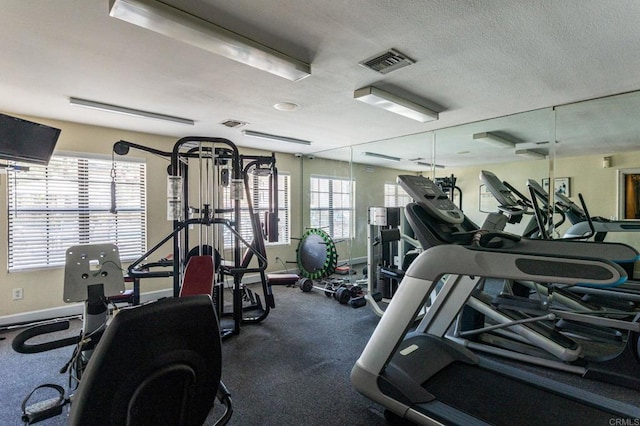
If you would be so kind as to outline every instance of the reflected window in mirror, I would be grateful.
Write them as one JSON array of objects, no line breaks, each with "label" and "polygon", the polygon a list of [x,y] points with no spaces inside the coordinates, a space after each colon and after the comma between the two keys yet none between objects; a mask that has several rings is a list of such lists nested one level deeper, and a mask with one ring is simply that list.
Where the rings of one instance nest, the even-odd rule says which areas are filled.
[{"label": "reflected window in mirror", "polygon": [[385,198],[384,207],[403,207],[412,202],[412,198],[396,183],[384,183],[384,190]]},{"label": "reflected window in mirror", "polygon": [[347,178],[326,177],[318,176],[310,176],[310,227],[321,229],[328,233],[334,240],[339,239],[347,239],[353,237],[352,224],[353,213],[355,208],[354,203],[355,183]]},{"label": "reflected window in mirror", "polygon": [[[290,218],[290,183],[291,177],[289,173],[285,172],[278,172],[278,242],[265,242],[267,246],[276,245],[286,245],[290,244],[290,235],[291,231]],[[254,213],[257,213],[261,221],[263,221],[262,226],[265,226],[264,222],[266,213],[271,211],[270,195],[269,176],[256,175],[252,175],[248,182],[251,200]],[[254,239],[251,223],[251,216],[247,200],[243,197],[240,201],[240,206],[241,212],[240,221],[242,225],[240,228],[240,234],[246,241],[250,242]],[[224,209],[233,209],[233,202],[230,190],[230,186],[222,186],[222,204]],[[224,230],[224,244],[225,248],[232,248],[234,245],[233,233],[225,227]],[[226,213],[222,216],[226,219],[232,220],[233,213]]]}]

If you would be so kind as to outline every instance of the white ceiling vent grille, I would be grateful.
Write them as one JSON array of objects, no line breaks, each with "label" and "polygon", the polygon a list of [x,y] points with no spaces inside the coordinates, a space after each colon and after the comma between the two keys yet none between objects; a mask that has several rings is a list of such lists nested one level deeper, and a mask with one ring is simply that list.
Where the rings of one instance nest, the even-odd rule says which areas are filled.
[{"label": "white ceiling vent grille", "polygon": [[359,64],[382,74],[386,74],[388,73],[415,63],[416,62],[397,50],[392,49],[365,60],[359,63]]},{"label": "white ceiling vent grille", "polygon": [[232,128],[236,128],[244,126],[249,123],[241,121],[238,120],[228,119],[220,123],[221,124],[227,127]]}]

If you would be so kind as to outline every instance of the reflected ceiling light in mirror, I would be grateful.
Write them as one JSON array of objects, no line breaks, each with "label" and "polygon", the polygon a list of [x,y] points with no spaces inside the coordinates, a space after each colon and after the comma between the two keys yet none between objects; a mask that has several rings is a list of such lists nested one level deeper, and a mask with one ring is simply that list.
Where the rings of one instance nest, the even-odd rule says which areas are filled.
[{"label": "reflected ceiling light in mirror", "polygon": [[97,110],[143,118],[147,118],[172,122],[189,125],[194,125],[194,120],[152,112],[115,105],[72,97],[68,99],[70,104],[76,106],[80,106]]},{"label": "reflected ceiling light in mirror", "polygon": [[354,99],[385,110],[422,122],[434,121],[438,119],[438,113],[430,109],[407,100],[393,94],[371,86],[357,89],[354,93]]},{"label": "reflected ceiling light in mirror", "polygon": [[267,140],[281,142],[293,143],[305,145],[311,145],[310,141],[294,138],[283,136],[270,134],[248,130],[243,130],[242,132],[245,136]]},{"label": "reflected ceiling light in mirror", "polygon": [[434,164],[423,162],[418,161],[416,164],[430,168],[444,169],[445,167],[444,165]]},{"label": "reflected ceiling light in mirror", "polygon": [[297,81],[311,75],[310,65],[302,61],[295,59],[266,46],[190,14],[155,0],[110,0],[110,16],[172,38],[230,59],[293,81]]},{"label": "reflected ceiling light in mirror", "polygon": [[546,155],[535,151],[526,149],[521,149],[523,150],[517,150],[515,151],[515,155],[521,157],[531,159],[545,159]]},{"label": "reflected ceiling light in mirror", "polygon": [[483,132],[479,133],[473,134],[473,139],[478,140],[482,142],[493,146],[499,148],[503,148],[503,149],[515,147],[515,143],[509,140],[490,132]]},{"label": "reflected ceiling light in mirror", "polygon": [[401,160],[400,158],[386,155],[372,152],[364,152],[365,156],[377,158],[389,161],[399,162]]}]

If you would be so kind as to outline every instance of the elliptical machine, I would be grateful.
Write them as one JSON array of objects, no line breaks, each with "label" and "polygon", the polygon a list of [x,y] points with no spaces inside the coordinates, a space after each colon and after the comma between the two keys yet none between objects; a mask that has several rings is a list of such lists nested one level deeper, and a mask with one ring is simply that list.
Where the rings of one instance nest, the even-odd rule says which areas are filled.
[{"label": "elliptical machine", "polygon": [[[13,349],[21,353],[42,352],[75,344],[75,348],[70,359],[60,372],[69,372],[68,396],[60,385],[46,384],[39,386],[25,398],[22,407],[24,424],[32,424],[62,414],[64,405],[71,404],[69,425],[146,424],[157,423],[159,419],[177,424],[201,424],[207,416],[216,397],[226,408],[216,424],[227,424],[233,412],[230,395],[220,378],[221,360],[219,327],[210,296],[202,295],[185,298],[169,298],[139,306],[125,308],[112,318],[109,313],[109,296],[124,291],[124,283],[117,246],[111,244],[75,245],[66,251],[64,298],[67,303],[83,301],[85,305],[81,333],[76,337],[60,339],[38,344],[27,344],[28,339],[69,328],[69,321],[61,321],[29,328],[17,335],[12,342]],[[58,392],[59,397],[31,403],[36,389],[49,388]]]}]

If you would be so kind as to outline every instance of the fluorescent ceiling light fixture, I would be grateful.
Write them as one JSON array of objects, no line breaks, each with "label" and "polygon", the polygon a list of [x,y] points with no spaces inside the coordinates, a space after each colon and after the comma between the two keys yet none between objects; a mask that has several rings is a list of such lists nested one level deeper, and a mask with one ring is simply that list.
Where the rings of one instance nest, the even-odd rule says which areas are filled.
[{"label": "fluorescent ceiling light fixture", "polygon": [[427,167],[431,168],[432,167],[439,169],[444,169],[445,167],[444,165],[434,164],[418,161],[416,164]]},{"label": "fluorescent ceiling light fixture", "polygon": [[138,26],[172,38],[230,59],[293,81],[297,81],[310,75],[310,65],[221,27],[190,14],[155,0],[110,0],[110,16],[114,17]]},{"label": "fluorescent ceiling light fixture", "polygon": [[546,155],[539,153],[538,152],[526,149],[522,149],[524,150],[516,150],[515,153],[518,156],[531,159],[545,159]]},{"label": "fluorescent ceiling light fixture", "polygon": [[189,125],[194,125],[194,120],[173,116],[135,109],[109,104],[71,97],[69,101],[71,105],[80,106],[103,111],[122,114],[137,117],[155,119]]},{"label": "fluorescent ceiling light fixture", "polygon": [[512,148],[516,146],[514,142],[494,134],[490,132],[483,132],[479,133],[473,134],[473,139],[486,143],[495,147],[506,149],[504,148]]},{"label": "fluorescent ceiling light fixture", "polygon": [[242,132],[245,136],[274,141],[280,142],[284,142],[300,144],[305,145],[311,145],[311,141],[304,140],[288,137],[264,133],[248,130],[243,130]]},{"label": "fluorescent ceiling light fixture", "polygon": [[400,158],[386,155],[372,152],[364,152],[364,155],[367,156],[381,159],[389,161],[399,162],[401,160]]},{"label": "fluorescent ceiling light fixture", "polygon": [[354,99],[391,112],[422,122],[432,121],[438,119],[438,113],[430,109],[407,100],[395,95],[372,86],[357,89],[354,93]]}]

